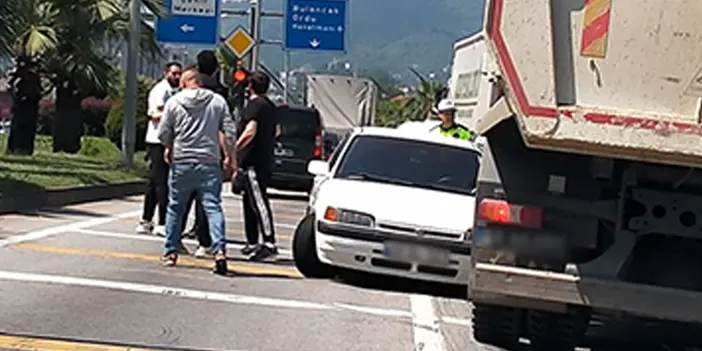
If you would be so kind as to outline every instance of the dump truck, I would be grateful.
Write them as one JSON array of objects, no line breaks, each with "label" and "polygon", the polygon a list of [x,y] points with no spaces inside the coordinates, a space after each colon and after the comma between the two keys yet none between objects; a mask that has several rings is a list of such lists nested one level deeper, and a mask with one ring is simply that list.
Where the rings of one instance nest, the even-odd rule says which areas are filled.
[{"label": "dump truck", "polygon": [[[487,140],[476,188],[477,202],[474,227],[470,229],[473,268],[468,286],[468,297],[473,303],[473,333],[476,341],[512,350],[527,340],[533,350],[573,350],[577,344],[620,345],[613,350],[640,350],[651,345],[667,345],[671,349],[698,346],[702,311],[702,28],[699,24],[702,0],[627,0],[487,0],[483,32],[488,60],[483,67],[482,78],[490,84],[486,110],[471,126]],[[622,332],[654,328],[661,332]]]}]

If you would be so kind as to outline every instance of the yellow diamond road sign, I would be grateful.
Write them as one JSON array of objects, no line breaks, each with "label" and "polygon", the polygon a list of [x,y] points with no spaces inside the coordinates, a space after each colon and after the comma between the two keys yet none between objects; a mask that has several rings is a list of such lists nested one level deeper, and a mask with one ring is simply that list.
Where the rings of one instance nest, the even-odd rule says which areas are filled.
[{"label": "yellow diamond road sign", "polygon": [[239,58],[243,57],[252,49],[255,44],[255,41],[243,26],[239,26],[226,38],[225,43],[226,47]]}]

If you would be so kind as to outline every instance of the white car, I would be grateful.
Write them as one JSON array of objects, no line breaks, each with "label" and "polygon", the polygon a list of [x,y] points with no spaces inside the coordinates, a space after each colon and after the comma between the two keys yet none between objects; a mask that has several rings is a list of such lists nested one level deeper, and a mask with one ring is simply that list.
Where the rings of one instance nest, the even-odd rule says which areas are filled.
[{"label": "white car", "polygon": [[432,133],[376,127],[356,128],[343,140],[328,161],[312,160],[308,165],[308,171],[316,176],[306,216],[298,224],[293,239],[293,256],[298,270],[307,277],[324,278],[333,275],[334,267],[421,280],[463,285],[467,284],[470,264],[470,245],[466,238],[467,233],[473,225],[475,202],[474,189],[481,156],[474,144]]}]

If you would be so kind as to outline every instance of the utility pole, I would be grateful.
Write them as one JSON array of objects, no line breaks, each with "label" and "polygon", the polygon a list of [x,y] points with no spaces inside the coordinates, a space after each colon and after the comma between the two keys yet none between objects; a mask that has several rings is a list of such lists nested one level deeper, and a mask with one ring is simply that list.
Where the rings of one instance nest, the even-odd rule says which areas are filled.
[{"label": "utility pole", "polygon": [[262,4],[262,0],[250,0],[250,4],[252,5],[250,22],[251,26],[250,28],[252,36],[256,45],[252,49],[250,59],[250,69],[253,71],[258,70],[260,59],[261,30]]},{"label": "utility pole", "polygon": [[135,151],[136,133],[137,93],[137,76],[138,54],[138,48],[140,37],[140,32],[141,16],[140,14],[141,0],[131,0],[130,17],[130,33],[128,45],[127,61],[126,84],[125,103],[122,134],[122,161],[125,166],[131,166],[133,163],[133,159]]}]

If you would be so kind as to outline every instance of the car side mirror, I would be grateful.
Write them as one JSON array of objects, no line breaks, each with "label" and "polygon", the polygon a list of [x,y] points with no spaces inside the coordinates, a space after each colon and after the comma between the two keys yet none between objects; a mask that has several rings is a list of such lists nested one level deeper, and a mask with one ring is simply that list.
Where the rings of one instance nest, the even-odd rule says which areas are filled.
[{"label": "car side mirror", "polygon": [[320,160],[312,160],[308,163],[307,170],[308,172],[313,175],[325,175],[329,173],[329,166],[328,162]]}]

